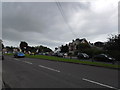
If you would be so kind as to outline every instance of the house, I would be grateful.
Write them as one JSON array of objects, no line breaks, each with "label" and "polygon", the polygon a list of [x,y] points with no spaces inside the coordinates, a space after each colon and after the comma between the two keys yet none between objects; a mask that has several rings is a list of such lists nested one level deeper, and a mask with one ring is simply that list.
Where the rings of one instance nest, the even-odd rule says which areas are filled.
[{"label": "house", "polygon": [[3,53],[7,53],[8,51],[5,47],[2,51]]},{"label": "house", "polygon": [[56,53],[60,53],[61,50],[59,46],[58,48],[57,48],[52,52]]},{"label": "house", "polygon": [[77,51],[77,45],[79,45],[81,43],[85,43],[91,46],[90,42],[88,42],[85,38],[81,39],[77,38],[77,39],[72,41],[72,42],[68,44],[69,48],[69,53],[72,53],[74,56],[75,51]]},{"label": "house", "polygon": [[[66,44],[68,47],[69,48],[68,53],[74,55],[77,50],[78,52],[77,47],[80,43],[85,43],[89,45],[91,47],[92,46],[90,42],[88,42],[85,38],[81,39],[77,38],[76,40],[71,40],[73,41],[68,44]],[[61,47],[63,46],[56,48],[55,49],[54,53],[60,53],[61,51]]]}]

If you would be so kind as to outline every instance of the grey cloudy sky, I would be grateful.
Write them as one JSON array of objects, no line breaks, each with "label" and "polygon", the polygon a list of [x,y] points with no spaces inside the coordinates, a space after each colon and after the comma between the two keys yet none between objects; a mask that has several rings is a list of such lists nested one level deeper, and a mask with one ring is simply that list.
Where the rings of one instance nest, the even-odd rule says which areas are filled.
[{"label": "grey cloudy sky", "polygon": [[[118,32],[118,1],[112,0],[105,1],[101,0],[96,0],[96,1],[76,2],[60,2],[60,4],[63,10],[67,24],[66,24],[56,3],[54,2],[3,2],[2,5],[2,38],[4,42],[2,42],[6,45],[13,46],[19,46],[20,41],[26,41],[31,46],[44,45],[49,47],[54,50],[54,48],[63,44],[70,42],[74,39],[79,38],[85,38],[89,41],[91,42],[100,41],[107,41],[108,36],[111,34],[117,34]],[[71,30],[69,29],[72,28]]]}]

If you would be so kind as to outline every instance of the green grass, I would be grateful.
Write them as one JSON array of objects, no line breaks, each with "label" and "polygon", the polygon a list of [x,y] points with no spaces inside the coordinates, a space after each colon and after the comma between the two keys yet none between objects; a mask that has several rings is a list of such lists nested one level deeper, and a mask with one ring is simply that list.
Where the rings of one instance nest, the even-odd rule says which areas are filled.
[{"label": "green grass", "polygon": [[78,63],[90,65],[99,66],[105,67],[116,68],[120,68],[120,65],[108,64],[100,62],[95,62],[87,61],[83,61],[76,59],[70,59],[57,57],[52,56],[38,55],[26,55],[26,57],[33,58],[44,59],[58,61],[69,62],[74,63]]},{"label": "green grass", "polygon": [[10,53],[6,53],[3,55],[15,55],[11,53]]},{"label": "green grass", "polygon": [[[108,64],[100,62],[96,62],[86,61],[82,61],[77,59],[73,59],[63,58],[52,56],[38,55],[30,55],[26,54],[26,57],[31,58],[43,59],[48,60],[60,61],[74,63],[79,63],[89,65],[99,66],[104,67],[115,68],[117,68],[115,69],[120,68],[120,65]],[[4,54],[7,55],[14,55],[12,54]]]}]

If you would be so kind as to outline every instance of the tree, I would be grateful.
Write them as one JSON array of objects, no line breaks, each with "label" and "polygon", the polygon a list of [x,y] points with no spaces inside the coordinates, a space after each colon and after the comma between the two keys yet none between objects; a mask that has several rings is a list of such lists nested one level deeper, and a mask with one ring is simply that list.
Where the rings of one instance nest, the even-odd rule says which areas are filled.
[{"label": "tree", "polygon": [[20,46],[20,47],[22,51],[23,52],[27,50],[28,45],[25,41],[21,41]]},{"label": "tree", "polygon": [[102,49],[96,47],[93,47],[83,50],[83,53],[85,53],[89,55],[91,57],[92,57],[99,54],[104,53],[106,52]]},{"label": "tree", "polygon": [[97,42],[95,42],[94,45],[98,47],[103,47],[104,45],[104,43],[99,41]]},{"label": "tree", "polygon": [[61,52],[64,53],[68,53],[69,49],[69,47],[67,45],[63,46],[62,44],[61,48]]},{"label": "tree", "polygon": [[58,50],[57,46],[56,48],[55,46],[55,51]]},{"label": "tree", "polygon": [[112,35],[111,37],[109,37],[107,42],[106,43],[104,48],[107,52],[109,54],[117,60],[120,60],[120,34],[116,35]]},{"label": "tree", "polygon": [[86,49],[90,48],[90,45],[86,43],[81,43],[76,46],[77,50],[81,52]]},{"label": "tree", "polygon": [[[53,51],[49,48],[41,45],[39,46],[34,47],[34,51],[35,53],[38,53],[43,52],[41,53],[45,52],[49,52]],[[36,52],[36,51],[37,51],[38,52]]]},{"label": "tree", "polygon": [[105,48],[107,50],[120,50],[120,34],[113,36],[112,34],[112,36],[108,38],[108,42],[106,43]]},{"label": "tree", "polygon": [[6,46],[7,51],[9,52],[13,52],[14,47],[10,46],[12,47],[8,46]]}]

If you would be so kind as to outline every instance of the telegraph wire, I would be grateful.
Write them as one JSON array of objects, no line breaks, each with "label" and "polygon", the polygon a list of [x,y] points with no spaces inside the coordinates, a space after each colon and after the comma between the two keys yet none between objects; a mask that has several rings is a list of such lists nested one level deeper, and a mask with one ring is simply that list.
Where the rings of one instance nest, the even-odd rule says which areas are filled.
[{"label": "telegraph wire", "polygon": [[73,30],[68,23],[65,15],[61,5],[60,2],[59,2],[56,0],[56,4],[62,16],[64,21],[73,35],[76,39],[76,35],[77,36],[73,31]]},{"label": "telegraph wire", "polygon": [[[73,31],[69,24],[68,23],[64,13],[61,5],[60,2],[56,2],[61,14],[65,22],[73,35],[76,37],[76,35]],[[58,0],[56,0],[56,1],[57,1]]]}]

